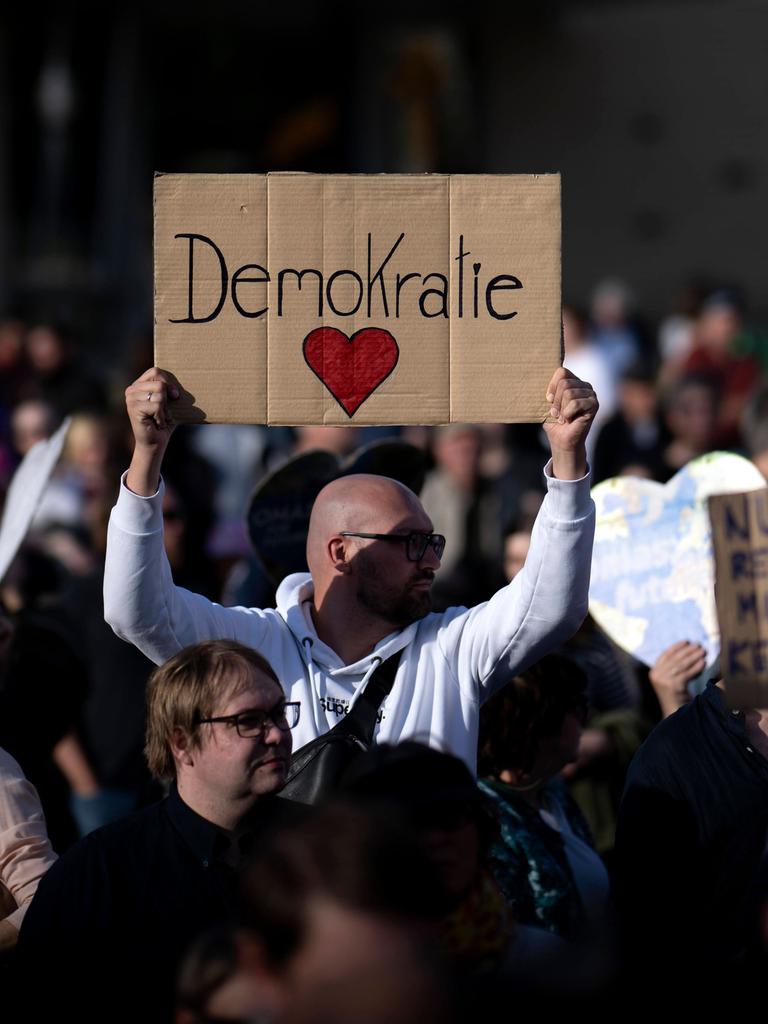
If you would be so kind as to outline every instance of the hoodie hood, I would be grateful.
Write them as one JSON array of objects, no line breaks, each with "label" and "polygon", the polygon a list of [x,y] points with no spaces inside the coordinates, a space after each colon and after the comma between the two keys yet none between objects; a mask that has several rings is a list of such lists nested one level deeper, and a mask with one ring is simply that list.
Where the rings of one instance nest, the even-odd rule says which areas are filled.
[{"label": "hoodie hood", "polygon": [[345,665],[337,653],[318,638],[310,613],[310,604],[315,593],[310,573],[295,573],[286,577],[279,586],[276,597],[277,608],[302,650],[311,649],[311,660],[329,676],[340,681],[347,679],[357,679],[369,671],[373,662],[379,662],[385,660],[411,643],[418,629],[418,621],[385,636],[372,651],[353,664]]}]

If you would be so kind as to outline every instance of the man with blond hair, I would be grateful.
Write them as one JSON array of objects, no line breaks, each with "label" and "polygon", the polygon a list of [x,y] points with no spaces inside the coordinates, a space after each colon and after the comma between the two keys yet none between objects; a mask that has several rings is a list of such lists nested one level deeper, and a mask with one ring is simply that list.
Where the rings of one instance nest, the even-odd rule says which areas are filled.
[{"label": "man with blond hair", "polygon": [[183,649],[154,672],[148,683],[146,753],[152,774],[170,784],[168,796],[161,802],[88,835],[62,857],[44,879],[25,919],[18,946],[23,968],[34,974],[43,964],[50,982],[39,995],[44,1003],[54,998],[57,1016],[70,1009],[75,1019],[169,1019],[176,968],[189,943],[203,931],[235,921],[238,866],[259,834],[294,807],[274,795],[285,780],[292,747],[290,731],[299,719],[299,705],[287,702],[271,667],[259,653],[234,641],[208,641]]}]

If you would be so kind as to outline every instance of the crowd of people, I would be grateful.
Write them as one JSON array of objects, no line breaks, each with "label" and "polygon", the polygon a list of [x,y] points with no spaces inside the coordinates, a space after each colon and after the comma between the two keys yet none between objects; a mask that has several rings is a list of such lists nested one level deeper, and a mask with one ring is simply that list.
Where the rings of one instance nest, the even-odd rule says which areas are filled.
[{"label": "crowd of people", "polygon": [[[463,1019],[506,1006],[654,997],[671,986],[693,1002],[724,985],[757,986],[768,946],[768,710],[731,710],[703,649],[682,635],[648,670],[616,646],[587,614],[594,515],[590,486],[622,473],[665,482],[692,459],[713,450],[739,451],[768,473],[768,337],[752,324],[736,288],[691,286],[655,330],[639,316],[623,283],[607,280],[596,289],[589,309],[563,308],[565,362],[550,382],[546,424],[383,428],[175,426],[172,411],[184,384],[152,363],[144,344],[105,377],[61,326],[7,317],[0,323],[0,482],[5,490],[25,453],[71,415],[65,448],[26,538],[0,589],[0,986],[32,1019],[69,1011],[77,1019],[295,1021]],[[421,489],[376,473],[339,474],[317,490],[306,527],[306,566],[284,578],[252,550],[245,523],[255,484],[291,459],[318,448],[342,457],[385,437],[410,443],[421,461]],[[367,714],[376,742],[353,758],[311,806],[291,793],[292,754]]]}]

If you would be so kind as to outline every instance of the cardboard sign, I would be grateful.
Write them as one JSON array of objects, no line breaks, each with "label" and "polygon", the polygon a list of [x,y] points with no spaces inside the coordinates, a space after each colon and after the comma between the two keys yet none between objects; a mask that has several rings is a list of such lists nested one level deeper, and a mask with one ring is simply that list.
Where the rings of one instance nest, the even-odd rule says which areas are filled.
[{"label": "cardboard sign", "polygon": [[710,495],[766,487],[764,479],[752,462],[735,454],[714,452],[691,461],[664,485],[646,479],[619,477],[604,481],[591,490],[596,507],[596,527],[590,586],[590,612],[602,629],[620,646],[650,667],[671,644],[681,640],[700,644],[707,650],[707,666],[713,665],[721,649],[714,593],[714,561],[707,501]]},{"label": "cardboard sign", "polygon": [[717,496],[708,499],[714,542],[716,573],[716,601],[722,639],[721,663],[728,702],[732,707],[753,708],[768,708],[768,488],[746,493]]},{"label": "cardboard sign", "polygon": [[188,393],[174,414],[181,421],[241,422],[292,425],[440,424],[455,421],[541,422],[547,418],[546,385],[561,360],[560,263],[560,175],[529,176],[401,175],[336,176],[283,173],[266,175],[157,175],[155,181],[155,364],[174,373]]}]

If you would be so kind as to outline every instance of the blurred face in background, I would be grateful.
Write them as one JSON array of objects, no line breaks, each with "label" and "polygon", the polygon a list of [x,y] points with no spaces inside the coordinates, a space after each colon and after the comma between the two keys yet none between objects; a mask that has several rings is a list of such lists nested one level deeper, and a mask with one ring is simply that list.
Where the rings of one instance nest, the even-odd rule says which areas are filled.
[{"label": "blurred face in background", "polygon": [[482,447],[482,437],[479,431],[473,427],[450,426],[439,430],[435,436],[434,453],[437,464],[460,488],[471,489],[477,478]]},{"label": "blurred face in background", "polygon": [[570,307],[564,306],[562,311],[563,337],[566,355],[575,351],[583,347],[587,340],[586,324],[583,317]]},{"label": "blurred face in background", "polygon": [[700,344],[715,354],[727,354],[740,331],[742,326],[742,321],[739,312],[733,307],[725,303],[711,306],[703,310],[699,317],[695,330],[696,340]]},{"label": "blurred face in background", "polygon": [[11,419],[11,429],[13,444],[19,455],[25,455],[34,444],[49,437],[53,430],[54,422],[53,410],[44,402],[36,400],[30,400],[21,403],[14,408]]},{"label": "blurred face in background", "polygon": [[65,458],[85,474],[103,471],[106,466],[109,451],[108,436],[108,424],[105,419],[89,414],[79,414],[74,417],[68,433],[65,448]]},{"label": "blurred face in background", "polygon": [[23,347],[24,324],[17,320],[10,319],[0,322],[0,373],[13,369],[19,362]]},{"label": "blurred face in background", "polygon": [[626,379],[621,381],[619,388],[619,401],[622,412],[627,420],[631,423],[645,423],[653,420],[657,410],[657,395],[655,387],[652,382],[637,380]]},{"label": "blurred face in background", "polygon": [[45,325],[39,325],[30,330],[26,339],[26,351],[27,357],[34,370],[43,375],[52,374],[64,364],[65,358],[64,342],[55,329]]},{"label": "blurred face in background", "polygon": [[163,537],[165,550],[170,564],[173,569],[179,568],[183,565],[185,553],[185,523],[184,514],[177,494],[171,485],[167,483],[162,506],[164,526]]},{"label": "blurred face in background", "polygon": [[354,428],[316,425],[298,427],[296,433],[297,438],[295,449],[295,453],[317,450],[327,451],[341,456],[351,453],[361,440],[359,430]]},{"label": "blurred face in background", "polygon": [[702,383],[692,383],[681,388],[667,412],[666,417],[667,424],[674,437],[696,450],[704,452],[712,445],[717,423],[717,400],[713,389]]},{"label": "blurred face in background", "polygon": [[627,288],[621,281],[609,280],[601,283],[596,289],[593,296],[591,308],[592,319],[600,327],[606,329],[616,328],[625,324],[628,316],[630,303],[630,294]]},{"label": "blurred face in background", "polygon": [[504,544],[504,571],[507,581],[511,581],[522,569],[530,547],[531,534],[527,531],[519,531],[506,536]]},{"label": "blurred face in background", "polygon": [[559,731],[555,735],[541,737],[538,742],[537,755],[531,775],[535,778],[549,779],[557,775],[567,764],[575,762],[578,757],[579,745],[585,721],[585,711],[580,708],[566,713]]}]

